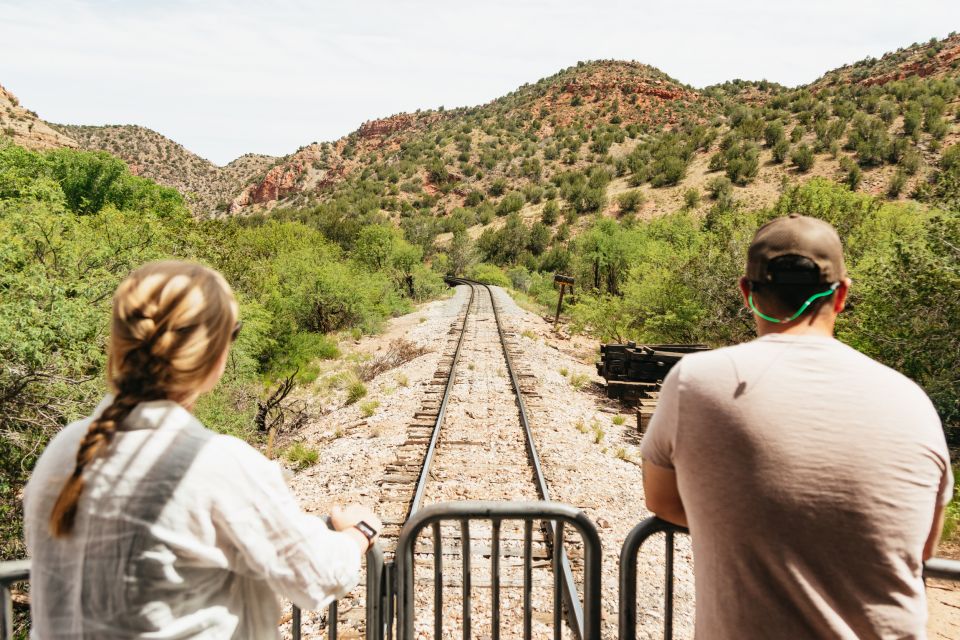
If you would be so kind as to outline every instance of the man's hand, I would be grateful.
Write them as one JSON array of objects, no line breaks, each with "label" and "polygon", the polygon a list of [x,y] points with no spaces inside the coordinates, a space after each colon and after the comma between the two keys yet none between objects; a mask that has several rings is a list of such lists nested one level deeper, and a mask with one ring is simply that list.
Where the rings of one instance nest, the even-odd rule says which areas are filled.
[{"label": "man's hand", "polygon": [[374,540],[369,541],[364,534],[354,527],[358,522],[363,521],[379,533],[383,527],[381,520],[377,517],[371,509],[357,504],[352,504],[345,507],[337,506],[333,507],[330,514],[330,520],[333,527],[336,531],[342,532],[354,539],[363,554],[373,544]]}]

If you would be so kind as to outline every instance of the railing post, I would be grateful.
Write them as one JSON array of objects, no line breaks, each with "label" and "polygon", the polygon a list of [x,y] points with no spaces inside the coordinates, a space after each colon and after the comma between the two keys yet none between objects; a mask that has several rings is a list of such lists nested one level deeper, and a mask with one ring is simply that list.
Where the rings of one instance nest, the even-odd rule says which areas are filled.
[{"label": "railing post", "polygon": [[[573,526],[581,536],[584,549],[583,594],[583,628],[573,630],[585,640],[600,640],[601,582],[602,549],[596,526],[580,511],[571,506],[547,501],[527,502],[498,502],[459,501],[433,505],[420,510],[409,519],[401,531],[396,553],[397,587],[397,626],[398,640],[413,640],[415,631],[414,590],[414,547],[421,532],[433,524],[445,521],[460,523],[462,563],[464,568],[463,585],[469,585],[470,577],[470,521],[483,520],[492,522],[515,521],[528,523],[537,520],[556,522],[559,531],[563,524]],[[562,557],[562,536],[554,543],[555,560]],[[495,559],[491,559],[492,578],[496,581],[499,567]],[[465,609],[463,625],[466,635],[469,611]],[[570,596],[579,605],[579,600],[575,591]],[[469,595],[464,594],[464,605],[468,607]],[[528,626],[527,617],[530,612],[525,612],[524,627]],[[493,549],[497,546],[495,539],[497,534],[495,526]],[[497,599],[495,583],[492,599]],[[494,624],[497,618],[495,613],[491,618]],[[529,574],[529,568],[525,568],[525,576]],[[532,531],[532,525],[525,530]]]},{"label": "railing post", "polygon": [[621,548],[619,574],[619,615],[618,636],[619,640],[636,640],[636,625],[637,603],[636,599],[637,579],[637,559],[639,548],[651,535],[661,532],[666,532],[665,577],[665,587],[664,600],[666,609],[664,619],[664,640],[672,640],[673,614],[673,585],[674,533],[688,533],[687,529],[654,517],[642,521],[631,530]]},{"label": "railing post", "polygon": [[0,640],[13,640],[13,607],[11,585],[17,582],[29,581],[30,572],[30,560],[19,560],[0,563]]}]

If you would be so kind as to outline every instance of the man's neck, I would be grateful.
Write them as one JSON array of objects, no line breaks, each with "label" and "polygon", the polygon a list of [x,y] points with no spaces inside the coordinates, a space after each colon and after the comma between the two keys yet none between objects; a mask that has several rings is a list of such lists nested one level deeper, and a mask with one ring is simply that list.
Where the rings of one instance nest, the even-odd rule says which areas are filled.
[{"label": "man's neck", "polygon": [[826,315],[818,314],[819,315],[807,318],[802,317],[791,323],[772,323],[757,317],[756,323],[758,336],[776,334],[833,337],[836,316],[831,314]]}]

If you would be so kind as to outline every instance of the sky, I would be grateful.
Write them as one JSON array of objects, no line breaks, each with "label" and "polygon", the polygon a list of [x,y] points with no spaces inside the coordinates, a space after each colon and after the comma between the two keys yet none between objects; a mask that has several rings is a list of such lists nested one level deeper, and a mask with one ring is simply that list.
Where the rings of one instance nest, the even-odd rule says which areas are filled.
[{"label": "sky", "polygon": [[137,124],[154,129],[219,165],[248,152],[285,155],[310,142],[336,140],[368,120],[418,108],[471,106],[484,103],[585,59],[635,59],[657,67],[680,81],[698,87],[737,78],[774,81],[790,86],[811,82],[830,69],[960,29],[960,0],[656,0],[483,0],[467,2],[452,0],[300,0],[0,0],[0,83],[47,121],[74,124]]}]

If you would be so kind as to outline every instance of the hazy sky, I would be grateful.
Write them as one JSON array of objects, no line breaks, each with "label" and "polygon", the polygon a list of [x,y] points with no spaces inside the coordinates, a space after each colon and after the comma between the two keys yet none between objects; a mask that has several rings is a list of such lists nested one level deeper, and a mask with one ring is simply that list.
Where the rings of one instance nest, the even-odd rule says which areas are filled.
[{"label": "hazy sky", "polygon": [[46,120],[74,124],[139,124],[157,130],[214,162],[225,163],[246,151],[282,155],[311,142],[337,139],[368,119],[416,109],[481,104],[584,59],[633,59],[654,65],[679,80],[698,87],[735,78],[768,79],[792,86],[812,81],[828,69],[960,29],[960,0],[671,0],[643,1],[403,0],[375,1],[215,0],[0,0],[0,83]]}]

